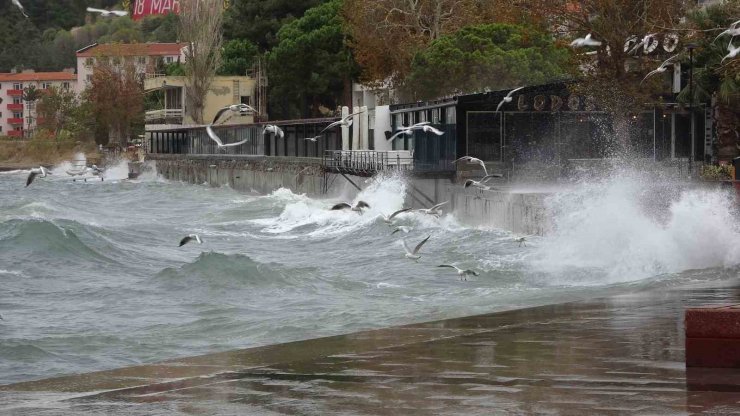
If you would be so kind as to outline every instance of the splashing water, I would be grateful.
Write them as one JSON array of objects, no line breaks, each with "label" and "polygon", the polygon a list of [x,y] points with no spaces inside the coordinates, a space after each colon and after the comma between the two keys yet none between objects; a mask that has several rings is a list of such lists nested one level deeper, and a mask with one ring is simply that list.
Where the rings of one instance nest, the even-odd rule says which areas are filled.
[{"label": "splashing water", "polygon": [[731,267],[740,263],[740,232],[732,194],[721,190],[682,190],[679,185],[667,182],[655,184],[637,174],[623,173],[609,179],[584,183],[570,191],[556,194],[548,200],[548,209],[552,215],[553,233],[542,240],[533,265],[537,270],[556,274],[563,283],[572,282],[603,284],[638,280],[657,275],[693,269],[716,267]]}]

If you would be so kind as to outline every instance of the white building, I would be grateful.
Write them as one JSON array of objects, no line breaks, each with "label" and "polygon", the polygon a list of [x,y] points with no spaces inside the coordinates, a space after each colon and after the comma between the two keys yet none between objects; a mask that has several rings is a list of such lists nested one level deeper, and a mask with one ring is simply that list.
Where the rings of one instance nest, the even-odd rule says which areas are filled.
[{"label": "white building", "polygon": [[15,137],[23,137],[26,130],[29,134],[36,128],[36,114],[35,107],[36,103],[23,101],[24,88],[34,86],[38,90],[43,91],[53,87],[75,91],[77,87],[77,78],[72,70],[60,72],[35,72],[31,69],[18,73],[0,73],[0,134]]},{"label": "white building", "polygon": [[164,65],[179,62],[185,62],[185,49],[188,45],[184,43],[155,43],[121,44],[113,43],[109,44],[93,44],[77,51],[78,93],[87,88],[92,78],[93,66],[98,59],[109,59],[113,65],[119,62],[133,62],[137,73],[142,80],[148,75],[159,73]]}]

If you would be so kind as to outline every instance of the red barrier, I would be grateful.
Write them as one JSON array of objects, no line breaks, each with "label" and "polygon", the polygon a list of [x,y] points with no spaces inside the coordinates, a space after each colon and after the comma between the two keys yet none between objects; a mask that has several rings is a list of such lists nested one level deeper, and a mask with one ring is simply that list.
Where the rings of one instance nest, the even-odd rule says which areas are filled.
[{"label": "red barrier", "polygon": [[740,368],[740,305],[732,305],[730,306],[697,308],[687,309],[685,313],[686,348],[686,367]]}]

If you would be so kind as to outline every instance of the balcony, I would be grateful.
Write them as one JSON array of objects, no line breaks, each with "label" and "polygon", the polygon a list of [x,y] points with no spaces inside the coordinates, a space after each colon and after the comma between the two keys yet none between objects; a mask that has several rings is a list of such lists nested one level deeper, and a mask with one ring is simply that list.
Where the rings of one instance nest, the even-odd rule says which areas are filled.
[{"label": "balcony", "polygon": [[160,122],[168,124],[181,124],[183,117],[183,109],[161,109],[159,110],[155,110],[147,111],[145,115],[145,122],[149,124],[157,124],[154,122]]},{"label": "balcony", "polygon": [[23,137],[23,131],[21,130],[11,130],[7,132],[7,136],[12,137]]},{"label": "balcony", "polygon": [[9,96],[14,97],[19,97],[23,95],[23,90],[15,89],[9,89],[7,93]]},{"label": "balcony", "polygon": [[22,111],[23,109],[23,104],[21,103],[16,104],[12,103],[8,103],[7,105],[7,109],[13,111]]},{"label": "balcony", "polygon": [[23,125],[24,121],[23,118],[17,118],[13,117],[8,119],[8,123],[10,124],[19,125]]}]

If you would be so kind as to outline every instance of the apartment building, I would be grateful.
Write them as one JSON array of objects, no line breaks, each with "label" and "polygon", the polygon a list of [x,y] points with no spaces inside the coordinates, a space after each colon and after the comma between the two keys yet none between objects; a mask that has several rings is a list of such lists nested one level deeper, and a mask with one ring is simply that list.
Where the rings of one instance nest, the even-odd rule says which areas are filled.
[{"label": "apartment building", "polygon": [[33,86],[38,90],[43,91],[53,87],[75,91],[77,87],[77,77],[72,70],[60,72],[34,72],[32,69],[17,73],[0,73],[0,135],[19,137],[30,134],[35,128],[37,124],[35,102],[27,102],[23,101],[24,89]]}]

